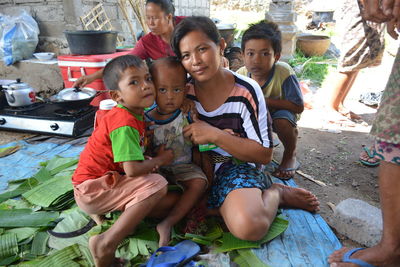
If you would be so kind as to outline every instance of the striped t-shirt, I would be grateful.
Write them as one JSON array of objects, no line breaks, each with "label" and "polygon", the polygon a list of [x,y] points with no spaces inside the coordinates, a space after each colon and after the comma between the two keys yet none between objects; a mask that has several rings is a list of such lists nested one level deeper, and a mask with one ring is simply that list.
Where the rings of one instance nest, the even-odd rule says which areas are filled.
[{"label": "striped t-shirt", "polygon": [[[235,85],[230,95],[227,99],[221,106],[214,110],[209,112],[205,111],[195,95],[194,87],[191,86],[186,97],[194,101],[201,120],[205,121],[211,125],[220,129],[231,129],[242,137],[254,140],[268,148],[272,148],[272,141],[271,120],[267,110],[265,100],[261,88],[254,80],[239,74],[232,72],[235,78]],[[213,149],[213,151],[225,156],[232,156],[220,148]]]}]

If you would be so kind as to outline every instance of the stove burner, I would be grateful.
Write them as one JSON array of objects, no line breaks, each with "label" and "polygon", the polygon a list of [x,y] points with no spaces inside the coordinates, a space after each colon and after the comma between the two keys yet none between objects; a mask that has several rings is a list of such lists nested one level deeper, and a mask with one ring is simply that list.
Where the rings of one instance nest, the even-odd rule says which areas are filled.
[{"label": "stove burner", "polygon": [[78,109],[72,109],[68,110],[64,109],[56,109],[54,112],[54,114],[62,117],[73,117],[81,115],[86,113],[90,111],[91,109],[91,107],[89,106],[87,107],[86,107]]},{"label": "stove burner", "polygon": [[18,113],[20,113],[35,110],[43,106],[44,103],[41,103],[37,102],[32,104],[31,105],[18,107],[8,106],[4,107],[4,111]]}]

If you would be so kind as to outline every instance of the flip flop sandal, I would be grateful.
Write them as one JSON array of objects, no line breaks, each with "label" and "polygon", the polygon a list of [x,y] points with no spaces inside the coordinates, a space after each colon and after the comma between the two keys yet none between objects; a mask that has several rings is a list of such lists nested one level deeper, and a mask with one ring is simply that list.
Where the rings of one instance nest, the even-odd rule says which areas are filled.
[{"label": "flip flop sandal", "polygon": [[[380,159],[376,157],[378,156],[375,150],[375,149],[372,148],[372,149],[365,146],[362,147],[362,148],[365,153],[366,153],[369,158],[368,160],[365,160],[360,157],[359,160],[359,162],[366,166],[371,167],[376,167],[380,165]],[[372,158],[374,161],[371,162]]]},{"label": "flip flop sandal", "polygon": [[283,168],[279,167],[271,174],[275,177],[279,179],[284,181],[289,180],[293,178],[293,176],[285,177],[281,177],[276,175],[276,172],[289,172],[293,171],[294,172],[300,168],[300,164],[297,160],[293,168]]},{"label": "flip flop sandal", "polygon": [[347,263],[352,263],[357,265],[361,267],[375,267],[375,266],[371,264],[361,260],[360,259],[350,258],[354,253],[360,250],[362,250],[365,248],[355,248],[348,251],[344,254],[342,258],[342,262]]},{"label": "flip flop sandal", "polygon": [[185,240],[173,246],[167,246],[161,247],[154,252],[145,266],[148,267],[176,267],[183,266],[188,263],[196,256],[200,253],[200,247],[194,242],[189,240]]}]

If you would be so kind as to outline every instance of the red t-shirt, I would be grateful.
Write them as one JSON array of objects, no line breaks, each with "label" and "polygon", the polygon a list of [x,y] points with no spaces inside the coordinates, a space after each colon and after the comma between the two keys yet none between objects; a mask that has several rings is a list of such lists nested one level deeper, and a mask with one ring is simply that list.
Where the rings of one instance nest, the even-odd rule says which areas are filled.
[{"label": "red t-shirt", "polygon": [[75,186],[89,179],[95,179],[100,177],[109,171],[115,171],[124,173],[121,162],[133,160],[143,160],[144,158],[141,148],[144,144],[145,123],[143,118],[138,118],[122,106],[119,105],[108,112],[102,119],[89,139],[84,149],[80,155],[78,166],[72,177],[72,182]]},{"label": "red t-shirt", "polygon": [[[144,36],[137,42],[135,46],[129,53],[135,55],[143,59],[150,58],[154,60],[165,57],[170,56],[176,56],[172,49],[169,43],[164,42],[161,37],[150,32]],[[175,25],[185,18],[184,16],[175,16]]]}]

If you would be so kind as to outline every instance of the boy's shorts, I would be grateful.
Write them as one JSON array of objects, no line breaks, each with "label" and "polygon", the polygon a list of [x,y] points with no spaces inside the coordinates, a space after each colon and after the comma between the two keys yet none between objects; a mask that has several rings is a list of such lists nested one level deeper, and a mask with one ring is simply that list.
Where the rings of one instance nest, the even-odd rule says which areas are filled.
[{"label": "boy's shorts", "polygon": [[187,163],[189,164],[177,164],[165,167],[161,167],[158,172],[167,179],[169,183],[176,184],[182,187],[181,183],[192,179],[199,178],[205,180],[206,184],[207,187],[208,185],[208,181],[206,176],[202,170],[197,165],[192,163]]},{"label": "boy's shorts", "polygon": [[105,214],[112,211],[119,210],[123,211],[132,206],[144,200],[167,186],[167,182],[163,176],[154,173],[133,178],[129,178],[114,171],[111,171],[96,179],[89,179],[80,184],[74,186],[74,197],[79,207],[88,214],[96,214],[98,215]]},{"label": "boy's shorts", "polygon": [[272,120],[279,119],[285,119],[289,121],[293,126],[293,127],[297,127],[297,119],[296,115],[292,112],[288,110],[283,110],[283,109],[281,110],[277,110],[271,113]]}]

